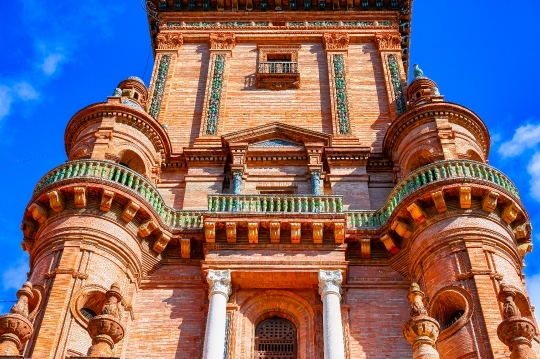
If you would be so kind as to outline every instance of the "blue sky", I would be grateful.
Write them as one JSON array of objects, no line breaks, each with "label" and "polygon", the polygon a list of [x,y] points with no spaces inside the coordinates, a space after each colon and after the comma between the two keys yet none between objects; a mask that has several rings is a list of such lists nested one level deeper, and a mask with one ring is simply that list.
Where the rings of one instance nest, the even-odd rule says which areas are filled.
[{"label": "blue sky", "polygon": [[[0,312],[6,312],[11,304],[2,301],[15,299],[15,292],[26,279],[27,256],[20,248],[22,234],[19,228],[23,213],[36,183],[49,170],[66,160],[63,145],[64,128],[71,116],[80,109],[90,104],[104,100],[121,80],[132,74],[141,77],[148,83],[153,64],[151,55],[147,63],[150,47],[147,20],[138,0],[120,1],[89,0],[79,3],[60,1],[30,0],[0,1],[0,33],[0,152],[0,186],[3,190],[0,206],[0,243]],[[537,24],[540,8],[539,0],[522,0],[518,7],[501,0],[486,2],[424,1],[416,0],[414,5],[411,44],[411,63],[419,63],[426,75],[438,83],[441,92],[448,100],[471,108],[485,121],[492,135],[491,164],[505,172],[519,188],[535,228],[540,228],[540,110],[537,99],[539,82],[536,63],[540,57],[540,28]],[[540,231],[532,233],[538,250],[527,256],[526,274],[533,304],[540,305]]]}]

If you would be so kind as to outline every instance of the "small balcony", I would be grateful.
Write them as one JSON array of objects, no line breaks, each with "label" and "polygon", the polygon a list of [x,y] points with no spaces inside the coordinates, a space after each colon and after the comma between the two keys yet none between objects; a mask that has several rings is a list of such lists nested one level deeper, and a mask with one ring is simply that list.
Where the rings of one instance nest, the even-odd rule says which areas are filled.
[{"label": "small balcony", "polygon": [[275,90],[298,89],[300,86],[300,75],[298,69],[298,62],[282,61],[279,62],[273,61],[271,62],[260,62],[257,73],[257,88],[265,88]]}]

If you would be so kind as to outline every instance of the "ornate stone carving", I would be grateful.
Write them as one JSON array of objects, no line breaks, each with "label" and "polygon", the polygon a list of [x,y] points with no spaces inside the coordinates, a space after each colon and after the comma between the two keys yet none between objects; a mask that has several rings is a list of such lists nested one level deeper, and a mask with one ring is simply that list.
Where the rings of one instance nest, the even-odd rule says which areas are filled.
[{"label": "ornate stone carving", "polygon": [[319,270],[319,276],[318,274],[319,284],[319,293],[323,299],[327,294],[334,294],[341,298],[342,288],[342,275],[341,270]]},{"label": "ornate stone carving", "polygon": [[207,281],[210,287],[209,290],[209,298],[215,294],[220,294],[226,296],[227,302],[232,291],[231,280],[231,274],[230,270],[208,270]]},{"label": "ornate stone carving", "polygon": [[315,244],[319,244],[323,242],[323,230],[324,226],[323,223],[313,223],[312,227],[313,235],[313,241]]},{"label": "ornate stone carving", "polygon": [[515,227],[514,232],[517,240],[518,239],[522,239],[530,237],[530,236],[532,229],[530,222],[525,222]]},{"label": "ornate stone carving", "polygon": [[215,231],[216,223],[214,222],[205,222],[204,224],[205,232],[205,236],[206,242],[210,243],[214,243],[215,241]]},{"label": "ornate stone carving", "polygon": [[396,254],[400,250],[395,244],[394,240],[387,234],[386,234],[381,237],[381,241],[385,246],[388,251],[392,254]]},{"label": "ornate stone carving", "polygon": [[326,50],[347,50],[349,43],[349,37],[347,33],[323,33],[323,39],[324,45]]},{"label": "ornate stone carving", "polygon": [[137,212],[140,208],[140,205],[131,200],[130,200],[126,206],[125,206],[121,217],[124,221],[129,222],[134,218]]},{"label": "ornate stone carving", "polygon": [[52,191],[47,194],[49,199],[50,205],[53,210],[58,213],[64,210],[65,206],[64,200],[60,191]]},{"label": "ornate stone carving", "polygon": [[114,345],[124,338],[124,328],[120,322],[121,318],[120,304],[122,299],[119,283],[114,283],[106,294],[107,300],[102,309],[101,315],[96,316],[91,319],[88,324],[87,330],[92,340],[92,346],[88,349],[87,357],[112,357],[113,353]]},{"label": "ornate stone carving", "polygon": [[335,223],[334,226],[334,235],[335,243],[344,243],[345,237],[345,224],[343,223]]},{"label": "ornate stone carving", "polygon": [[415,222],[419,223],[419,224],[424,222],[427,218],[427,216],[420,206],[415,203],[413,203],[407,207],[407,209],[411,215]]},{"label": "ornate stone carving", "polygon": [[360,240],[361,246],[361,257],[364,259],[369,259],[371,256],[371,239],[369,238],[363,238]]},{"label": "ornate stone carving", "polygon": [[191,241],[190,238],[180,238],[181,252],[181,257],[184,258],[190,258],[191,251],[191,247],[190,245]]},{"label": "ornate stone carving", "polygon": [[167,235],[163,233],[162,233],[158,239],[154,242],[153,249],[156,252],[161,254],[162,253],[169,242],[170,241],[170,237]]},{"label": "ornate stone carving", "polygon": [[401,35],[397,32],[393,33],[388,33],[376,34],[375,41],[379,50],[396,50],[401,51],[401,46],[402,40]]},{"label": "ornate stone carving", "polygon": [[225,32],[223,33],[210,33],[209,40],[211,50],[231,50],[235,47],[236,43],[236,38],[234,33],[229,33]]},{"label": "ornate stone carving", "polygon": [[240,170],[233,170],[232,173],[233,180],[232,181],[232,190],[233,194],[240,194],[241,190],[242,178],[243,172]]},{"label": "ornate stone carving", "polygon": [[258,235],[259,223],[257,222],[249,222],[248,225],[248,239],[249,243],[258,243]]},{"label": "ornate stone carving", "polygon": [[105,212],[109,212],[111,208],[113,200],[115,196],[115,192],[108,190],[104,190],[102,194],[100,208],[100,210]]},{"label": "ornate stone carving", "polygon": [[462,209],[469,209],[471,206],[471,187],[460,187],[460,205]]},{"label": "ornate stone carving", "polygon": [[24,347],[24,345],[31,336],[33,332],[33,326],[29,319],[29,313],[28,300],[34,298],[32,283],[26,282],[23,286],[17,293],[18,300],[15,305],[11,308],[10,313],[0,316],[0,356],[19,356]]},{"label": "ornate stone carving", "polygon": [[517,207],[516,207],[514,203],[511,203],[511,204],[505,207],[501,215],[501,218],[508,224],[512,223],[517,217],[519,213],[519,211]]},{"label": "ornate stone carving", "polygon": [[270,234],[271,242],[274,243],[279,243],[280,241],[280,233],[281,223],[279,222],[270,222],[269,224],[270,230]]},{"label": "ornate stone carving", "polygon": [[527,318],[521,316],[520,310],[514,302],[518,289],[503,282],[500,285],[500,291],[498,295],[498,300],[503,303],[503,320],[497,329],[497,333],[500,340],[509,347],[511,352],[510,359],[537,359],[536,355],[532,349],[531,341],[536,335],[536,329],[534,323]]},{"label": "ornate stone carving", "polygon": [[157,228],[158,228],[154,221],[152,220],[147,220],[147,221],[141,224],[138,230],[138,234],[143,238],[147,237],[149,235]]},{"label": "ornate stone carving", "polygon": [[226,222],[226,232],[227,242],[231,243],[235,243],[236,241],[236,222]]},{"label": "ornate stone carving", "polygon": [[86,191],[86,187],[74,187],[74,200],[75,206],[77,209],[81,209],[86,207],[87,200]]},{"label": "ornate stone carving", "polygon": [[522,258],[524,258],[526,254],[531,252],[533,247],[533,246],[532,242],[527,242],[523,243],[519,243],[518,245],[518,249],[520,254]]},{"label": "ornate stone carving", "polygon": [[444,193],[441,191],[437,191],[432,193],[431,192],[431,196],[437,209],[438,213],[442,213],[447,211],[447,208],[444,197]]},{"label": "ornate stone carving", "polygon": [[487,212],[491,213],[496,209],[497,203],[499,197],[499,193],[492,191],[491,191],[483,198],[482,203],[482,209]]},{"label": "ornate stone carving", "polygon": [[291,223],[291,242],[294,243],[300,243],[301,239],[301,223]]},{"label": "ornate stone carving", "polygon": [[349,135],[350,133],[349,114],[347,88],[345,73],[345,60],[343,54],[335,54],[331,56],[333,81],[333,93],[335,104],[334,115],[337,120],[337,132],[341,135]]},{"label": "ornate stone carving", "polygon": [[404,238],[410,238],[412,231],[409,225],[406,223],[402,221],[397,220],[392,223],[391,229],[395,231],[398,235]]},{"label": "ornate stone carving", "polygon": [[396,108],[398,115],[403,114],[406,110],[406,102],[403,90],[402,81],[401,82],[402,77],[400,73],[400,70],[396,56],[392,54],[387,57],[388,65],[393,89]]},{"label": "ornate stone carving", "polygon": [[159,33],[156,38],[157,44],[158,49],[163,50],[175,50],[180,48],[183,44],[183,36],[181,33],[173,32],[166,32],[162,33]]},{"label": "ornate stone carving", "polygon": [[315,170],[311,171],[311,179],[312,195],[317,196],[321,195],[320,194],[320,183],[321,177],[320,170]]},{"label": "ornate stone carving", "polygon": [[425,295],[416,283],[411,283],[410,291],[408,298],[411,305],[410,320],[403,325],[403,334],[406,339],[413,347],[413,358],[432,359],[439,359],[439,354],[435,348],[435,344],[439,334],[440,327],[438,322],[434,319],[428,316],[425,306]]},{"label": "ornate stone carving", "polygon": [[34,221],[29,219],[25,219],[22,223],[20,228],[23,232],[24,236],[24,238],[31,239],[33,240],[37,227]]}]

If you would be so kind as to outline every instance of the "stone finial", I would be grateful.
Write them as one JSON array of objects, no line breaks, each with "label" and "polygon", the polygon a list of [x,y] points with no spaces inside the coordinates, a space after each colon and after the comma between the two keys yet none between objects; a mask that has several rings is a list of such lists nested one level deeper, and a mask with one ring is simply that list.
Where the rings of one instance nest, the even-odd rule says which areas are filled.
[{"label": "stone finial", "polygon": [[413,74],[415,79],[418,78],[425,77],[423,70],[421,69],[420,68],[418,64],[414,64],[414,69]]},{"label": "stone finial", "polygon": [[92,340],[92,346],[88,349],[87,357],[112,357],[113,353],[114,345],[124,338],[124,328],[120,322],[122,318],[120,307],[122,296],[120,287],[118,283],[113,283],[110,288],[106,293],[106,302],[103,306],[101,314],[92,318],[88,324],[87,330]]},{"label": "stone finial", "polygon": [[520,291],[515,287],[502,282],[500,283],[500,291],[497,297],[499,301],[503,303],[503,320],[496,330],[499,338],[504,344],[508,346],[511,352],[510,359],[536,359],[537,357],[532,348],[532,340],[536,334],[536,329],[534,323],[530,320],[522,316],[520,311],[515,302],[516,295]]},{"label": "stone finial", "polygon": [[411,283],[410,290],[408,297],[411,307],[410,317],[412,318],[403,325],[403,333],[408,342],[413,346],[413,358],[432,359],[439,359],[439,354],[435,348],[435,344],[439,334],[440,326],[438,322],[429,316],[425,307],[425,295],[420,289],[418,283]]},{"label": "stone finial", "polygon": [[11,308],[10,313],[0,316],[0,356],[18,356],[22,350],[26,342],[31,336],[33,332],[33,326],[29,319],[29,313],[28,300],[34,298],[33,287],[30,282],[26,282],[23,286],[17,293],[18,300],[15,305]]},{"label": "stone finial", "polygon": [[112,96],[115,97],[121,97],[122,95],[122,90],[120,88],[116,87],[113,92]]}]

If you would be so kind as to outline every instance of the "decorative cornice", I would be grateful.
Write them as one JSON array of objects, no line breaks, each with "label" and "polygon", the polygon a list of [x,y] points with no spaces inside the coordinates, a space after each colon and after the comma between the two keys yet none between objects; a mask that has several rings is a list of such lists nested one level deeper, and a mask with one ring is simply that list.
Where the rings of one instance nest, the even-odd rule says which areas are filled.
[{"label": "decorative cornice", "polygon": [[183,44],[183,35],[178,32],[162,32],[157,35],[156,39],[157,43],[158,50],[175,50],[180,48]]},{"label": "decorative cornice", "polygon": [[349,41],[349,35],[346,33],[332,32],[334,33],[323,33],[323,39],[324,45],[326,50],[335,50],[344,51],[348,49]]},{"label": "decorative cornice", "polygon": [[235,48],[236,42],[236,37],[234,33],[226,32],[219,32],[215,33],[210,33],[209,38],[210,50],[231,50]]}]

